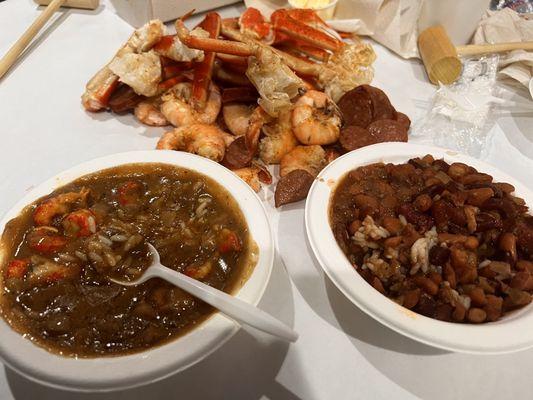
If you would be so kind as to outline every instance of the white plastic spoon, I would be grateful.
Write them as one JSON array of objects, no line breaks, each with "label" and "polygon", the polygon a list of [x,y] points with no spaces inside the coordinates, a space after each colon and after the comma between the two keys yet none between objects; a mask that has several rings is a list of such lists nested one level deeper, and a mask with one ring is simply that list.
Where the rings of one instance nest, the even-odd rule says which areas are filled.
[{"label": "white plastic spoon", "polygon": [[298,337],[297,333],[280,321],[256,307],[226,293],[164,266],[160,262],[160,258],[156,248],[147,242],[147,244],[152,254],[152,263],[145,271],[141,277],[134,281],[125,281],[109,278],[113,282],[127,286],[134,286],[142,283],[154,277],[158,277],[167,281],[214,307],[235,320],[253,327],[259,330],[292,342],[296,341]]}]

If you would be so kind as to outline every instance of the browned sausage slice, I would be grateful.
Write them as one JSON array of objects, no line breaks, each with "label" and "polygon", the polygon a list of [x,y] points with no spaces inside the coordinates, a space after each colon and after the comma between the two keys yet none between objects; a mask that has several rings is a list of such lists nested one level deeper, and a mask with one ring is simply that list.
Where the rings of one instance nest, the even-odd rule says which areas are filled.
[{"label": "browned sausage slice", "polygon": [[283,205],[299,201],[305,199],[314,180],[314,177],[309,172],[302,170],[295,170],[280,178],[275,189],[275,206],[279,207]]},{"label": "browned sausage slice", "polygon": [[387,95],[379,88],[368,85],[362,85],[361,87],[368,93],[371,101],[372,107],[372,120],[391,119],[396,119],[396,112],[389,99]]},{"label": "browned sausage slice", "polygon": [[408,138],[407,131],[404,126],[397,121],[388,119],[381,119],[373,122],[369,125],[368,130],[371,136],[373,136],[376,141],[375,143],[388,142],[407,142]]},{"label": "browned sausage slice", "polygon": [[253,153],[249,151],[246,145],[244,135],[234,140],[226,149],[225,153],[224,158],[221,163],[228,168],[233,170],[243,168],[249,165],[253,158]]},{"label": "browned sausage slice", "polygon": [[340,99],[337,104],[342,114],[345,125],[354,125],[365,128],[373,121],[372,110],[372,104],[370,94],[362,87],[360,86],[345,93]]},{"label": "browned sausage slice", "polygon": [[411,123],[411,122],[408,116],[403,113],[399,112],[397,112],[396,115],[396,121],[400,123],[403,127],[404,126],[407,131],[409,130]]},{"label": "browned sausage slice", "polygon": [[349,126],[342,129],[340,135],[339,141],[342,147],[346,151],[351,151],[366,146],[377,143],[376,138],[370,134],[369,130],[358,126]]}]

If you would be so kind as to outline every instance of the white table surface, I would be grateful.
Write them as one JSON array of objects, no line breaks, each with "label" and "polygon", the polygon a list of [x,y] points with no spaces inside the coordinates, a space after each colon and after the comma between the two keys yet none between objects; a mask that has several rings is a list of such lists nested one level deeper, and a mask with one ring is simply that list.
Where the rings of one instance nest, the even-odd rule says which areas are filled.
[{"label": "white table surface", "polygon": [[[279,255],[271,281],[260,306],[293,326],[301,334],[298,343],[288,345],[251,331],[242,330],[227,344],[203,361],[184,372],[154,384],[135,389],[108,394],[77,394],[48,388],[35,383],[5,367],[0,370],[0,399],[197,399],[409,399],[482,399],[531,398],[533,391],[533,350],[502,356],[474,356],[449,353],[416,343],[382,326],[361,312],[344,297],[323,274],[307,247],[303,224],[303,202],[285,207],[280,213],[272,207],[272,192],[262,193],[277,237]],[[117,117],[108,113],[88,114],[82,109],[79,99],[86,81],[103,65],[131,33],[132,28],[114,14],[107,1],[95,12],[71,10],[60,14],[46,29],[17,65],[0,83],[0,214],[6,212],[28,189],[55,174],[82,161],[122,151],[153,148],[163,129],[142,127],[130,116]],[[416,105],[430,98],[434,89],[427,82],[421,65],[416,61],[403,61],[376,44],[375,85],[384,89],[396,107],[416,120],[423,113]],[[531,115],[500,117],[493,128],[493,140],[486,160],[533,188],[533,132]],[[31,0],[8,0],[0,4],[0,54],[4,53],[35,17],[38,11]],[[236,15],[243,7],[239,5],[222,9],[223,16]]]}]

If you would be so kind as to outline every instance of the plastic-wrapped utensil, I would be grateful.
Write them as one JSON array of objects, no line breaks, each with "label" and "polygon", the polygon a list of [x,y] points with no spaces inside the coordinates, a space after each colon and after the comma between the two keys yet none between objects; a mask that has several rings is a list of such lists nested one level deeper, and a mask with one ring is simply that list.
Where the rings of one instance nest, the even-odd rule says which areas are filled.
[{"label": "plastic-wrapped utensil", "polygon": [[413,126],[412,135],[419,138],[423,141],[479,157],[487,150],[489,141],[489,126],[490,112],[496,103],[502,103],[501,99],[493,96],[493,90],[495,85],[498,62],[498,55],[491,55],[478,58],[463,58],[463,68],[460,78],[453,84],[446,86],[441,85],[436,91],[427,114]]}]

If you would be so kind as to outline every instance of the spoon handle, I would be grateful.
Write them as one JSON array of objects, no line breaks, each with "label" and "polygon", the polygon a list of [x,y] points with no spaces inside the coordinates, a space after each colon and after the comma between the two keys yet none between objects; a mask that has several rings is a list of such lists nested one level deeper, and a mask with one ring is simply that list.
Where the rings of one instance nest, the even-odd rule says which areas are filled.
[{"label": "spoon handle", "polygon": [[164,266],[160,264],[151,267],[150,275],[159,277],[171,283],[216,308],[228,316],[239,322],[253,327],[262,331],[292,342],[296,341],[298,334],[286,325],[269,314],[252,305],[241,300],[226,293]]}]

